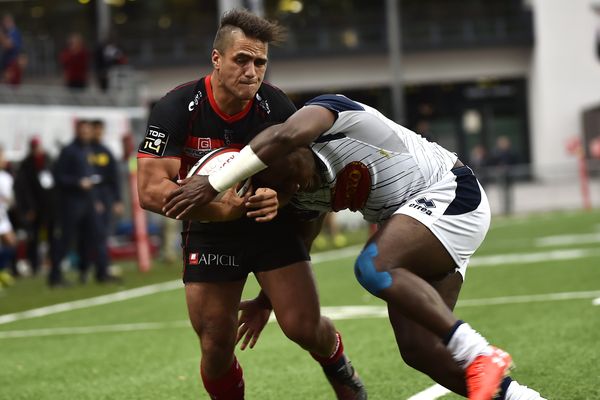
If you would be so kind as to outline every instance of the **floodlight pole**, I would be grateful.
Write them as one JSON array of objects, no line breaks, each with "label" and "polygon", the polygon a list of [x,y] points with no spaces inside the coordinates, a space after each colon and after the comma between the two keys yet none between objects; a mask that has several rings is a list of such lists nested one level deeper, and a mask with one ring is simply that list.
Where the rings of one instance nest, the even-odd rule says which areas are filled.
[{"label": "floodlight pole", "polygon": [[249,10],[253,12],[255,14],[261,17],[265,17],[264,1],[262,0],[247,0]]},{"label": "floodlight pole", "polygon": [[388,46],[389,64],[391,79],[390,84],[392,108],[392,117],[396,122],[401,124],[405,122],[402,70],[401,68],[402,54],[402,40],[400,22],[400,18],[401,0],[386,0],[387,38]]},{"label": "floodlight pole", "polygon": [[109,38],[111,26],[111,12],[109,4],[103,0],[97,0],[96,3],[97,28],[96,37],[98,42],[101,43],[105,41]]},{"label": "floodlight pole", "polygon": [[263,0],[219,0],[218,4],[219,16],[223,15],[223,13],[234,8],[239,8],[246,7],[252,12],[260,17],[264,17],[265,13],[264,2]]},{"label": "floodlight pole", "polygon": [[234,8],[241,8],[243,7],[242,0],[219,0],[218,3],[219,18],[226,12]]}]

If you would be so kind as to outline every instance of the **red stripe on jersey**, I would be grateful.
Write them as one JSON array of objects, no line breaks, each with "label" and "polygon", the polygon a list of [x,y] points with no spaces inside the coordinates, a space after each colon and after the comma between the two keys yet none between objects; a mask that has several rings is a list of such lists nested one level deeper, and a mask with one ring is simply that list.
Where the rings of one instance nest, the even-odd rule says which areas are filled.
[{"label": "red stripe on jersey", "polygon": [[137,155],[137,157],[138,159],[143,158],[147,158],[166,159],[175,159],[179,160],[182,158],[178,156],[158,156],[145,153],[138,152]]},{"label": "red stripe on jersey", "polygon": [[232,123],[240,120],[246,116],[250,110],[254,102],[254,98],[250,100],[243,110],[233,115],[229,115],[223,112],[219,107],[214,98],[211,83],[211,76],[209,75],[205,77],[205,85],[209,102],[211,106],[217,115],[227,123]]}]

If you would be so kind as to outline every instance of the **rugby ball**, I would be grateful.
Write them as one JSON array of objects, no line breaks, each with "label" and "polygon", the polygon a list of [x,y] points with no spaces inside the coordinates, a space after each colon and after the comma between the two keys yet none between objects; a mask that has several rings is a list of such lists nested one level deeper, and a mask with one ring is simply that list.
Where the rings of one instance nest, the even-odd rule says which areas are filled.
[{"label": "rugby ball", "polygon": [[[221,169],[235,159],[239,153],[240,150],[228,147],[224,147],[216,149],[210,151],[197,161],[195,165],[188,171],[187,178],[188,178],[194,175],[210,175]],[[245,195],[250,186],[250,178],[235,186],[238,187],[236,194],[241,197]]]}]

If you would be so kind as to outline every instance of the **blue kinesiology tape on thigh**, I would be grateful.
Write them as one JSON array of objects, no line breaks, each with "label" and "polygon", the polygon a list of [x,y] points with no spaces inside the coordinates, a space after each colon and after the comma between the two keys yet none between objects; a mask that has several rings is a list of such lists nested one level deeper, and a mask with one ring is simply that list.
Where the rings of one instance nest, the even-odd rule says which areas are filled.
[{"label": "blue kinesiology tape on thigh", "polygon": [[392,275],[387,271],[377,271],[374,264],[373,260],[378,254],[378,249],[376,243],[370,243],[359,255],[355,264],[355,275],[359,283],[369,292],[374,295],[378,295],[380,291],[389,287],[392,285]]}]

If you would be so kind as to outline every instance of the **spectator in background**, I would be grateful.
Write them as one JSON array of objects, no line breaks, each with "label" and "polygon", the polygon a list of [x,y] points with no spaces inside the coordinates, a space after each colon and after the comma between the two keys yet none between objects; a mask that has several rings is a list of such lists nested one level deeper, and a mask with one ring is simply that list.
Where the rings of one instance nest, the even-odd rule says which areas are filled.
[{"label": "spectator in background", "polygon": [[473,170],[481,183],[484,184],[487,180],[487,176],[488,172],[487,167],[489,167],[489,161],[487,151],[485,147],[481,144],[478,144],[472,148],[469,157],[469,165]]},{"label": "spectator in background", "polygon": [[[489,161],[489,165],[493,167],[491,171],[494,175],[495,181],[501,185],[503,196],[503,214],[508,215],[512,213],[514,200],[513,191],[513,184],[516,173],[514,166],[519,162],[518,157],[512,148],[512,144],[508,136],[499,136],[496,141],[496,145],[491,154]],[[487,176],[491,178],[493,176]]]},{"label": "spectator in background", "polygon": [[88,81],[88,74],[90,58],[89,52],[85,46],[82,36],[78,33],[74,33],[68,38],[67,47],[60,53],[60,61],[63,67],[64,78],[66,86],[73,89],[83,89],[87,87]]},{"label": "spectator in background", "polygon": [[347,237],[342,231],[336,221],[336,213],[330,212],[325,214],[321,231],[315,240],[314,245],[316,249],[324,249],[331,245],[337,248],[343,247],[347,245],[348,241]]},{"label": "spectator in background", "polygon": [[27,64],[27,58],[24,54],[20,54],[18,57],[16,62],[11,63],[8,67],[4,72],[1,78],[1,82],[10,85],[17,86],[21,84],[22,80],[23,71]]},{"label": "spectator in background", "polygon": [[[91,123],[81,120],[76,122],[76,136],[72,143],[63,148],[54,167],[54,176],[57,184],[60,219],[60,230],[57,239],[57,247],[51,266],[48,282],[51,287],[64,286],[69,286],[62,273],[61,264],[76,237],[83,240],[84,248],[79,255],[83,266],[87,266],[90,262],[89,257],[93,252],[97,234],[96,202],[94,186],[99,180],[90,161],[92,154],[91,144],[93,133]],[[106,265],[96,265],[101,274],[106,272]]]},{"label": "spectator in background", "polygon": [[15,252],[17,241],[11,222],[8,215],[8,211],[13,202],[13,178],[6,170],[7,163],[5,159],[3,149],[0,149],[0,286],[10,286],[13,282],[13,277],[6,271],[6,267],[10,265],[14,260]]},{"label": "spectator in background", "polygon": [[518,163],[518,157],[512,148],[512,144],[510,138],[507,136],[499,136],[496,141],[496,145],[491,154],[489,162],[491,166],[501,167],[507,170]]},{"label": "spectator in background", "polygon": [[16,61],[22,50],[22,40],[20,32],[17,27],[15,22],[13,16],[9,14],[5,14],[2,19],[0,30],[0,43],[2,47],[2,53],[0,65],[3,71],[7,68],[10,63]]},{"label": "spectator in background", "polygon": [[[96,281],[101,282],[119,281],[119,279],[109,274],[107,269],[110,264],[110,258],[108,248],[108,241],[110,234],[114,215],[121,216],[124,210],[121,198],[119,167],[117,162],[111,151],[102,143],[105,126],[103,121],[94,119],[91,123],[92,128],[91,155],[90,159],[97,181],[94,187],[95,201],[95,222],[97,234],[93,251],[90,257],[96,268]],[[80,266],[82,282],[87,280],[87,265],[82,263],[88,258],[82,257]],[[81,252],[85,251],[85,243],[80,243]]]},{"label": "spectator in background", "polygon": [[95,53],[95,61],[96,75],[98,80],[98,84],[102,91],[106,91],[110,87],[109,76],[110,70],[117,65],[122,65],[127,63],[127,58],[121,49],[115,44],[113,40],[107,40],[98,46]]},{"label": "spectator in background", "polygon": [[56,250],[55,237],[55,230],[56,210],[54,180],[50,158],[44,150],[39,137],[34,137],[30,140],[28,153],[21,163],[16,175],[15,184],[16,201],[20,218],[27,233],[27,256],[31,270],[34,275],[38,273],[40,268],[40,260],[39,256],[40,246],[40,232],[45,230],[50,253],[51,255]]}]

